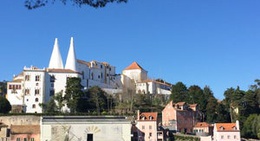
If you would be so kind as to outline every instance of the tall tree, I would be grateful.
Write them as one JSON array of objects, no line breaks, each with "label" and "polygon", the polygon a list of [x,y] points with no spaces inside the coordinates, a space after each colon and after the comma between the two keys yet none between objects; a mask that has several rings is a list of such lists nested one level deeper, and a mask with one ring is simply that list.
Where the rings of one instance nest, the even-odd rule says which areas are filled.
[{"label": "tall tree", "polygon": [[203,90],[204,96],[207,100],[206,111],[206,121],[210,123],[214,123],[217,122],[217,116],[218,118],[217,110],[216,110],[218,106],[218,101],[214,96],[214,95],[209,86],[205,86]]},{"label": "tall tree", "polygon": [[170,100],[174,100],[172,101],[174,102],[186,101],[185,102],[189,99],[188,95],[188,91],[186,85],[185,85],[181,82],[177,82],[176,84],[172,86],[172,92],[170,98]]},{"label": "tall tree", "polygon": [[7,113],[11,111],[11,106],[9,102],[5,97],[1,96],[0,97],[0,113]]},{"label": "tall tree", "polygon": [[81,84],[81,79],[76,77],[70,77],[72,78],[67,78],[66,88],[65,92],[64,99],[65,100],[67,105],[70,110],[71,113],[75,113],[77,112],[77,108],[78,100],[83,96],[83,92],[82,90],[83,86]]},{"label": "tall tree", "polygon": [[[109,3],[117,2],[118,3],[122,3],[122,2],[126,3],[128,1],[126,0],[70,0],[74,6],[75,5],[76,5],[80,7],[84,5],[88,5],[92,7],[98,8],[100,7],[104,7]],[[53,3],[56,1],[54,0],[25,0],[25,7],[27,7],[29,9],[33,9],[45,6],[46,5],[49,3]],[[63,4],[67,4],[67,1],[69,0],[61,0],[59,1],[63,3]]]},{"label": "tall tree", "polygon": [[242,129],[241,133],[243,137],[250,138],[256,138],[260,139],[260,135],[259,137],[260,131],[260,115],[255,114],[251,114],[246,120]]},{"label": "tall tree", "polygon": [[222,103],[218,103],[216,110],[217,116],[217,117],[216,121],[219,122],[231,122],[231,120],[228,108]]},{"label": "tall tree", "polygon": [[0,81],[0,96],[4,96],[7,92],[7,82],[6,81],[2,81],[1,83]]},{"label": "tall tree", "polygon": [[108,96],[100,87],[96,86],[92,87],[86,92],[87,104],[88,102],[88,104],[84,106],[79,103],[78,102],[78,107],[84,108],[89,111],[94,111],[99,115],[102,113],[100,112],[106,111],[108,107],[107,100],[108,102]]}]

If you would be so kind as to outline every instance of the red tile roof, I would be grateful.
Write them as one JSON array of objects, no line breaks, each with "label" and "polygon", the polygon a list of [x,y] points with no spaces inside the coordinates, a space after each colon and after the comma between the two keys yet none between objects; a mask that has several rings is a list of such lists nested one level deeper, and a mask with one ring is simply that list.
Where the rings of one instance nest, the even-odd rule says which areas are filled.
[{"label": "red tile roof", "polygon": [[236,127],[236,123],[216,123],[217,132],[218,131],[228,131],[226,132],[231,131],[237,131],[238,129]]},{"label": "red tile roof", "polygon": [[[157,112],[144,112],[140,114],[140,119],[141,121],[143,116],[144,118],[144,120],[147,121],[157,121]],[[152,117],[151,119],[149,118]]]},{"label": "red tile roof", "polygon": [[197,122],[195,126],[193,127],[209,127],[211,125],[205,122]]},{"label": "red tile roof", "polygon": [[133,62],[133,63],[123,70],[130,70],[135,69],[144,70],[137,62]]}]

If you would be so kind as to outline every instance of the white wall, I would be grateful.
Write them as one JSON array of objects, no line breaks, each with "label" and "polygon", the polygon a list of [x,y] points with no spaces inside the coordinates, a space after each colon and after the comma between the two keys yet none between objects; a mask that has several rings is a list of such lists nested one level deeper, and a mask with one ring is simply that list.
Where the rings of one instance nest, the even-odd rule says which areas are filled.
[{"label": "white wall", "polygon": [[41,140],[46,141],[64,141],[65,136],[69,134],[69,138],[73,141],[79,141],[77,140],[86,141],[87,139],[87,135],[89,134],[93,134],[94,141],[130,141],[131,139],[131,125],[130,121],[128,121],[124,120],[124,121],[116,119],[112,120],[112,119],[108,120],[104,119],[105,120],[100,121],[100,119],[95,120],[95,118],[91,119],[84,119],[81,121],[73,121],[73,119],[69,120],[71,121],[66,122],[66,119],[61,122],[42,122],[41,135]]}]

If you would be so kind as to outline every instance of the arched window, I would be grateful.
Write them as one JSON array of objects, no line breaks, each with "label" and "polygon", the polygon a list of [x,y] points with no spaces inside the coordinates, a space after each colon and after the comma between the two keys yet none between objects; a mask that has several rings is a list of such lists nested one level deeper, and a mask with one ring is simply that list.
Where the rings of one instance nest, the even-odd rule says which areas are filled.
[{"label": "arched window", "polygon": [[39,101],[38,98],[35,98],[35,102],[38,102]]}]

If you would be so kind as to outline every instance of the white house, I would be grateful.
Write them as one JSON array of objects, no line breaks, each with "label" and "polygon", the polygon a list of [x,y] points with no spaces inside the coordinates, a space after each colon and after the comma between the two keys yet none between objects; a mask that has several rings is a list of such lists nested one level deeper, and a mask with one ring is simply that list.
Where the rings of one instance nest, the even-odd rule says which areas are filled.
[{"label": "white house", "polygon": [[236,123],[216,123],[214,124],[213,135],[213,141],[239,141],[241,140],[239,124],[239,121],[236,121]]},{"label": "white house", "polygon": [[161,94],[170,95],[171,93],[171,84],[165,82],[161,82],[156,80],[149,79],[148,76],[148,72],[141,67],[137,62],[133,62],[133,63],[123,70],[122,73],[121,80],[124,87],[135,89],[136,93],[143,94]]}]

